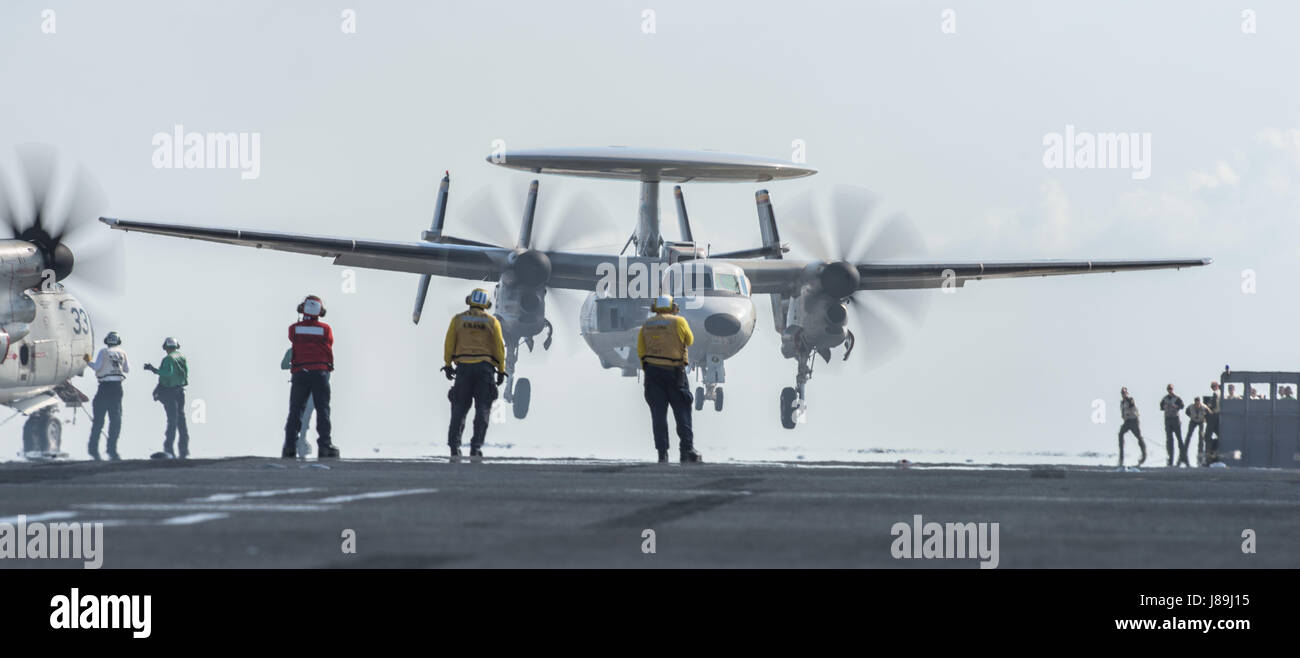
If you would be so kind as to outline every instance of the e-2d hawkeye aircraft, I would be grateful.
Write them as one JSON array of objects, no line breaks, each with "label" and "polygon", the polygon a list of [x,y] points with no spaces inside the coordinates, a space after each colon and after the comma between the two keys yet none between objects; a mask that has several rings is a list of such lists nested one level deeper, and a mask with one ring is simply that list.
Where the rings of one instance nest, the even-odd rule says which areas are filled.
[{"label": "e-2d hawkeye aircraft", "polygon": [[530,185],[517,244],[509,246],[456,237],[444,232],[449,178],[442,178],[431,228],[419,242],[393,242],[170,224],[101,217],[110,228],[330,257],[339,265],[421,274],[413,318],[417,323],[432,275],[496,283],[494,309],[506,339],[508,381],[505,396],[519,419],[527,414],[531,392],[529,380],[514,381],[519,347],[545,332],[549,348],[551,325],[545,313],[548,289],[568,289],[588,292],[579,316],[580,332],[603,366],[636,377],[640,366],[636,353],[636,332],[651,314],[650,304],[661,288],[675,293],[697,340],[688,352],[692,368],[704,385],[697,389],[697,409],[710,399],[719,412],[723,405],[724,361],[743,349],[753,332],[756,316],[752,295],[769,295],[783,358],[797,361],[795,384],[780,391],[780,416],[783,427],[794,429],[817,355],[829,362],[832,349],[845,346],[845,356],[861,341],[870,349],[872,335],[860,341],[848,327],[850,309],[860,316],[871,311],[863,292],[960,286],[971,280],[1207,266],[1209,259],[1115,260],[1041,260],[1008,262],[880,261],[870,245],[855,258],[850,242],[862,243],[851,225],[822,240],[825,254],[815,259],[786,259],[788,247],[781,242],[769,192],[756,192],[760,247],[714,254],[695,244],[680,186],[674,189],[681,240],[665,241],[660,231],[660,184],[664,182],[765,182],[813,175],[817,170],[779,160],[715,152],[601,147],[505,151],[487,157],[490,163],[528,172],[639,182],[640,198],[635,228],[625,247],[634,246],[633,255],[594,254],[533,247],[533,229],[539,182]]},{"label": "e-2d hawkeye aircraft", "polygon": [[[28,417],[22,431],[24,456],[35,458],[61,456],[62,421],[56,416],[60,403],[75,409],[89,400],[69,380],[82,375],[86,365],[82,357],[95,351],[94,331],[86,308],[60,283],[72,274],[76,260],[67,242],[75,235],[85,235],[84,227],[93,225],[102,199],[93,183],[81,172],[76,173],[60,203],[51,200],[56,162],[51,149],[31,147],[20,151],[20,161],[30,193],[31,220],[23,227],[16,197],[9,193],[0,205],[0,222],[9,228],[12,238],[0,241],[0,355],[0,403]],[[112,253],[114,241],[104,241],[101,234],[99,248],[86,250],[89,257],[78,263],[78,279],[92,286],[113,286],[121,253]],[[51,222],[54,214],[63,214],[62,222]]]}]

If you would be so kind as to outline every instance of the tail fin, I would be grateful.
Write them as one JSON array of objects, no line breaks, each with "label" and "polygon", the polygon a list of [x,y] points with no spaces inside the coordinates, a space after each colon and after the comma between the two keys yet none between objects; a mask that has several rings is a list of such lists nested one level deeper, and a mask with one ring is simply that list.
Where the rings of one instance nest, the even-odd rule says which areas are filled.
[{"label": "tail fin", "polygon": [[[774,212],[768,191],[764,189],[756,192],[756,201],[760,232],[766,259],[782,259],[783,252]],[[776,332],[781,335],[786,330],[790,298],[780,294],[769,294],[772,307],[773,318]]]},{"label": "tail fin", "polygon": [[525,249],[531,248],[531,238],[537,201],[539,184],[539,180],[533,180],[530,185],[524,211],[517,247]]},{"label": "tail fin", "polygon": [[757,192],[756,197],[759,225],[763,246],[767,251],[764,258],[771,259],[781,259],[783,251],[773,209],[768,191],[764,189]]},{"label": "tail fin", "polygon": [[694,240],[684,200],[682,189],[680,185],[674,187],[674,193],[680,232],[681,240],[693,243]]},{"label": "tail fin", "polygon": [[[444,225],[449,186],[449,172],[446,172],[440,183],[431,229],[422,236],[425,241],[436,242],[440,240]],[[432,275],[424,274],[420,278],[417,290],[415,304],[412,317],[414,323],[418,324],[426,298]]]}]

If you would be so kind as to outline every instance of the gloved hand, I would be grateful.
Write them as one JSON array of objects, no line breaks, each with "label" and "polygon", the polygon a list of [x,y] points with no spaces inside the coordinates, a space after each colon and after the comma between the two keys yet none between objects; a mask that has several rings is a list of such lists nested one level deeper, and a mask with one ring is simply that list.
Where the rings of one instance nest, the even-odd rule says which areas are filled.
[{"label": "gloved hand", "polygon": [[151,364],[150,363],[146,363],[143,368],[147,371],[157,373],[157,369]]},{"label": "gloved hand", "polygon": [[506,377],[506,373],[501,371],[496,372],[496,385],[499,386],[505,381]]},{"label": "gloved hand", "polygon": [[449,381],[453,381],[457,373],[453,366],[444,366],[441,370]]}]

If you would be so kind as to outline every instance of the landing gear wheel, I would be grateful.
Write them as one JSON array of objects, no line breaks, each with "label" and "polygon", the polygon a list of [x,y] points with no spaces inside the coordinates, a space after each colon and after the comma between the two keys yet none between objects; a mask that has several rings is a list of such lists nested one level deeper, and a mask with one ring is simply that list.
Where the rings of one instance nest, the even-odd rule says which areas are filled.
[{"label": "landing gear wheel", "polygon": [[796,424],[794,413],[798,396],[796,390],[792,387],[787,387],[782,390],[780,398],[780,403],[781,423],[784,428],[789,429],[795,429]]},{"label": "landing gear wheel", "polygon": [[518,419],[524,419],[528,412],[530,403],[531,389],[530,379],[522,378],[515,383],[513,394],[512,407],[514,417]]},{"label": "landing gear wheel", "polygon": [[705,400],[705,393],[703,387],[697,387],[694,402],[696,411],[702,411]]},{"label": "landing gear wheel", "polygon": [[23,432],[23,448],[25,453],[57,454],[61,448],[61,440],[62,424],[53,413],[40,413],[28,418],[24,425]]},{"label": "landing gear wheel", "polygon": [[723,389],[717,388],[715,391],[714,408],[716,412],[721,412],[723,408],[724,398]]}]

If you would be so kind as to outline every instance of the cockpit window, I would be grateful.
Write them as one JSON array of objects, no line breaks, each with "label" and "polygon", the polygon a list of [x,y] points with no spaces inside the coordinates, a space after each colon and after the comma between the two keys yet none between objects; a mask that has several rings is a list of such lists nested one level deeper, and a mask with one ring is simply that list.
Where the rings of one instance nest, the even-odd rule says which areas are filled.
[{"label": "cockpit window", "polygon": [[731,274],[716,273],[713,277],[713,289],[726,291],[741,294],[741,284],[738,276]]}]

